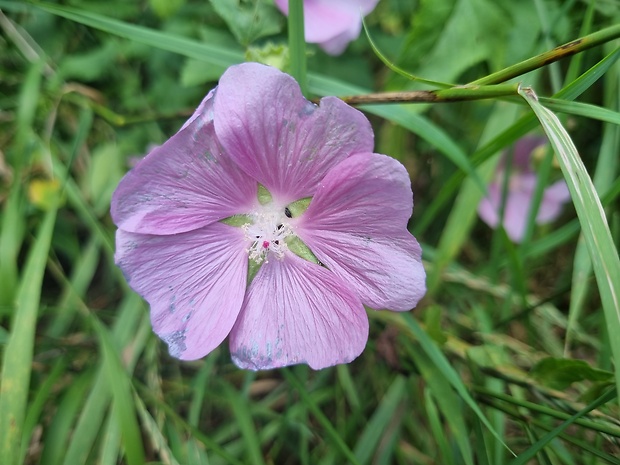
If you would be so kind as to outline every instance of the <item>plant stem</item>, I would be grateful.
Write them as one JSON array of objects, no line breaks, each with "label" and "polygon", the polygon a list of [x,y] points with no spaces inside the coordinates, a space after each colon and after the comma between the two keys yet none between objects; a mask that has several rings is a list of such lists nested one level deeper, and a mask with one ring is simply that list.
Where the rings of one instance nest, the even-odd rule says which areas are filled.
[{"label": "plant stem", "polygon": [[306,54],[305,45],[304,22],[303,0],[289,0],[288,31],[288,36],[290,59],[290,67],[291,75],[297,80],[304,95],[308,96],[307,77]]}]

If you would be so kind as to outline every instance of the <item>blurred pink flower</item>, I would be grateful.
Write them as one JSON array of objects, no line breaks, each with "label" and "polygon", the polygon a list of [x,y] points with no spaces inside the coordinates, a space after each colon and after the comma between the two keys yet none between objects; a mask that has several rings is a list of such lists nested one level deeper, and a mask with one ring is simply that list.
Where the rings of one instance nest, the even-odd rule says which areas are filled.
[{"label": "blurred pink flower", "polygon": [[[304,0],[304,25],[306,42],[316,43],[329,54],[338,55],[344,52],[348,43],[357,38],[362,30],[362,16],[368,15],[376,6],[379,0]],[[275,0],[275,4],[284,14],[288,16],[288,0]]]},{"label": "blurred pink flower", "polygon": [[[507,194],[505,203],[503,220],[499,221],[502,203],[502,190],[505,174],[505,166],[508,156],[504,155],[498,166],[494,178],[488,188],[488,196],[481,201],[478,208],[480,218],[491,227],[496,228],[501,222],[509,238],[515,242],[521,242],[525,233],[525,228],[538,178],[530,165],[532,151],[548,143],[544,137],[525,137],[516,142],[512,159],[512,166],[509,176]],[[554,221],[560,214],[564,203],[570,201],[570,196],[565,180],[560,180],[545,189],[541,203],[535,220],[537,224],[544,224]]]},{"label": "blurred pink flower", "polygon": [[[373,133],[366,116],[334,97],[323,98],[319,107],[304,99],[296,82],[287,74],[263,65],[248,63],[229,68],[181,130],[165,143],[152,151],[123,178],[113,196],[111,211],[117,230],[115,259],[132,287],[150,303],[153,329],[168,345],[171,355],[183,359],[199,359],[215,349],[228,335],[232,359],[239,367],[257,370],[307,362],[314,369],[352,361],[362,352],[368,338],[368,321],[364,305],[377,309],[410,310],[425,293],[425,277],[419,244],[406,228],[414,206],[408,172],[393,158],[373,153]],[[299,253],[310,249],[315,256]]]}]

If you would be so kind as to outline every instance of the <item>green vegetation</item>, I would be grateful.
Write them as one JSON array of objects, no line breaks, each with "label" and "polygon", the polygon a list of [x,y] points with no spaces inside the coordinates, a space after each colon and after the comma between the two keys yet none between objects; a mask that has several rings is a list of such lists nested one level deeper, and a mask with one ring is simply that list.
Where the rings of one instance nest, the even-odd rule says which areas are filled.
[{"label": "green vegetation", "polygon": [[[620,410],[616,392],[620,382],[620,263],[618,256],[620,174],[620,5],[617,0],[383,0],[365,20],[366,32],[336,58],[286,30],[302,20],[299,7],[289,22],[268,0],[75,0],[40,2],[0,0],[0,464],[78,465],[83,464],[311,464],[581,465],[620,464]],[[224,344],[203,360],[185,363],[169,356],[165,345],[152,333],[147,306],[128,286],[114,263],[114,227],[109,214],[110,197],[122,175],[154,144],[161,144],[179,128],[229,65],[256,59],[306,78],[308,97],[343,96],[368,114],[376,133],[376,150],[401,160],[411,175],[415,204],[410,229],[422,244],[428,285],[427,297],[410,313],[369,311],[371,326],[368,348],[353,363],[316,372],[302,366],[256,373],[236,369]],[[476,212],[501,155],[525,134],[547,134],[553,148],[536,160],[539,183],[533,196],[540,205],[544,187],[564,177],[573,198],[558,220],[540,227],[530,211],[523,242],[512,243],[503,229],[489,229]]]}]

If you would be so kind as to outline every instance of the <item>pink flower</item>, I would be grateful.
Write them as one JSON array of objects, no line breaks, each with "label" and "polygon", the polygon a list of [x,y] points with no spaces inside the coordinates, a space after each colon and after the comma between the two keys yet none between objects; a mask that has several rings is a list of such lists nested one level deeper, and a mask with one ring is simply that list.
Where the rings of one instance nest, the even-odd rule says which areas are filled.
[{"label": "pink flower", "polygon": [[171,355],[183,359],[199,359],[215,349],[228,335],[232,358],[239,367],[257,370],[307,362],[314,369],[351,361],[361,353],[368,338],[368,318],[363,306],[404,311],[413,308],[426,290],[419,244],[406,229],[413,205],[409,176],[403,166],[392,158],[373,153],[373,129],[363,114],[334,97],[323,98],[319,107],[304,99],[296,82],[287,74],[263,65],[248,63],[229,68],[180,131],[151,153],[123,178],[114,194],[110,213],[118,226],[116,261],[132,287],[150,303],[153,329],[168,345]]},{"label": "pink flower", "polygon": [[[361,32],[362,24],[361,17],[369,14],[376,6],[379,0],[304,0],[304,18],[305,40],[310,43],[316,43],[330,55],[339,55],[344,51],[349,42],[357,38]],[[275,4],[284,14],[288,16],[288,0],[275,0]]]},{"label": "pink flower", "polygon": [[[531,170],[530,161],[532,152],[537,148],[546,144],[546,139],[542,137],[525,137],[515,143],[511,170],[508,182],[508,191],[505,203],[503,220],[499,221],[502,203],[502,188],[504,184],[506,156],[501,160],[495,175],[494,179],[488,187],[488,196],[483,199],[479,205],[478,212],[481,219],[491,227],[496,228],[501,222],[509,238],[515,242],[521,242],[525,233],[525,228],[537,182],[537,175]],[[570,195],[565,181],[561,180],[546,188],[535,220],[537,224],[545,224],[551,222],[557,218],[561,212],[563,204],[570,200]]]}]

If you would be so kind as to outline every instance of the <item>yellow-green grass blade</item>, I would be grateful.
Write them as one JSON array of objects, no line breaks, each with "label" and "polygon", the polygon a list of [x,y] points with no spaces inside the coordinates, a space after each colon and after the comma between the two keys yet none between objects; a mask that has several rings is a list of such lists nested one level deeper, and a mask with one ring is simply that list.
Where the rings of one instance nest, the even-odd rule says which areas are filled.
[{"label": "yellow-green grass blade", "polygon": [[[602,302],[612,355],[617,365],[620,361],[620,296],[620,260],[599,198],[593,183],[572,141],[555,115],[541,104],[531,89],[523,89],[519,92],[529,104],[541,123],[556,154],[570,192],[581,226],[583,235],[589,251]],[[620,370],[615,369],[616,387],[620,388]]]},{"label": "yellow-green grass blade", "polygon": [[17,463],[21,452],[22,433],[30,384],[31,370],[34,347],[34,339],[41,292],[41,287],[45,270],[56,218],[57,208],[52,208],[46,213],[40,226],[36,240],[30,252],[17,293],[17,302],[9,339],[4,351],[0,390],[0,447],[3,459],[7,464]]}]

